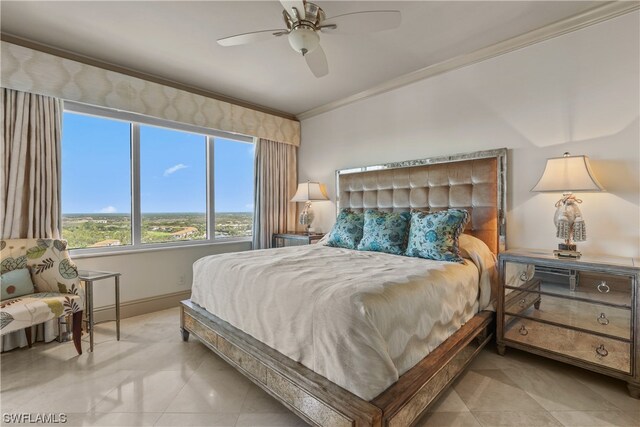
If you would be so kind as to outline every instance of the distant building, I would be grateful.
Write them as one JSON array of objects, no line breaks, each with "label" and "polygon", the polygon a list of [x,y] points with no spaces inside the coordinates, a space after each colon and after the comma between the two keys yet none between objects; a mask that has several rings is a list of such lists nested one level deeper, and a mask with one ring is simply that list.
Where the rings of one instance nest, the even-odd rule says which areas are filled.
[{"label": "distant building", "polygon": [[183,229],[176,232],[170,234],[176,239],[183,239],[188,237],[198,232],[197,228],[193,227],[187,227]]},{"label": "distant building", "polygon": [[100,241],[88,246],[89,247],[104,247],[115,246],[119,246],[121,245],[121,241],[117,239],[105,239],[107,240]]}]

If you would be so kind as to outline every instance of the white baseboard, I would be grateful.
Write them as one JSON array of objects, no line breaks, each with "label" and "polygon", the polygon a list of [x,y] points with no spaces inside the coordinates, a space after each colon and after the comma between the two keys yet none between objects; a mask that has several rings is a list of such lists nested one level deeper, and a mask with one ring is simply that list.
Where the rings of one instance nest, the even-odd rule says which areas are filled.
[{"label": "white baseboard", "polygon": [[[121,303],[120,308],[121,319],[140,315],[152,312],[166,309],[178,306],[179,302],[190,297],[192,290],[186,290],[173,293],[150,297]],[[94,309],[94,318],[96,322],[106,321],[115,319],[115,305],[110,305]]]}]

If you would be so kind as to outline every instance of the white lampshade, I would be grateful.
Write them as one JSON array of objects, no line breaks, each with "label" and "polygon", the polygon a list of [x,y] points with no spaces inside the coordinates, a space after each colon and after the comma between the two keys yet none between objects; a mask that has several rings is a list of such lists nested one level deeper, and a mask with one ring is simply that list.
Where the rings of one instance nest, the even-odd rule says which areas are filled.
[{"label": "white lampshade", "polygon": [[320,38],[316,31],[306,26],[299,26],[291,31],[288,36],[289,43],[294,50],[304,55],[311,52],[316,49],[319,44]]},{"label": "white lampshade", "polygon": [[291,201],[294,202],[320,201],[329,200],[327,195],[325,186],[317,182],[306,182],[299,184],[296,192]]},{"label": "white lampshade", "polygon": [[571,156],[566,152],[563,157],[548,159],[542,176],[531,191],[534,192],[561,192],[565,193],[574,192],[596,192],[605,190],[595,177],[590,166],[588,156]]}]

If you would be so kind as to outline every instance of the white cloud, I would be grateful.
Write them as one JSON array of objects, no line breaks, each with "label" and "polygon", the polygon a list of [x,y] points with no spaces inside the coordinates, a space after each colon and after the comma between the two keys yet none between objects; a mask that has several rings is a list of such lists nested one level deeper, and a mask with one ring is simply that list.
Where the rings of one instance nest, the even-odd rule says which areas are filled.
[{"label": "white cloud", "polygon": [[253,209],[254,208],[254,204],[252,203],[248,204],[247,205],[246,203],[245,208],[249,209]]},{"label": "white cloud", "polygon": [[182,169],[188,168],[188,166],[181,163],[180,163],[166,169],[163,174],[166,177]]},{"label": "white cloud", "polygon": [[117,211],[117,210],[114,206],[108,205],[110,206],[105,207],[101,209],[100,208],[100,213],[116,213]]}]

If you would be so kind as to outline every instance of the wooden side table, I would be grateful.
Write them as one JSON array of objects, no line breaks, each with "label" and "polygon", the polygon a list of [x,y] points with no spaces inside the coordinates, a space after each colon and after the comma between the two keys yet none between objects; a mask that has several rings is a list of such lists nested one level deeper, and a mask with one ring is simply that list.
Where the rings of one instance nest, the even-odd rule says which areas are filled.
[{"label": "wooden side table", "polygon": [[89,351],[93,352],[94,342],[94,316],[93,293],[93,282],[110,278],[114,278],[115,284],[116,335],[119,342],[120,338],[120,292],[119,285],[121,273],[117,272],[108,272],[85,270],[79,270],[79,277],[85,284],[85,298],[86,296],[85,309],[86,317],[85,321],[89,330],[90,344]]},{"label": "wooden side table", "polygon": [[313,244],[318,242],[325,235],[322,233],[317,233],[295,232],[291,231],[291,232],[273,234],[272,239],[272,248],[280,247],[302,245]]}]

